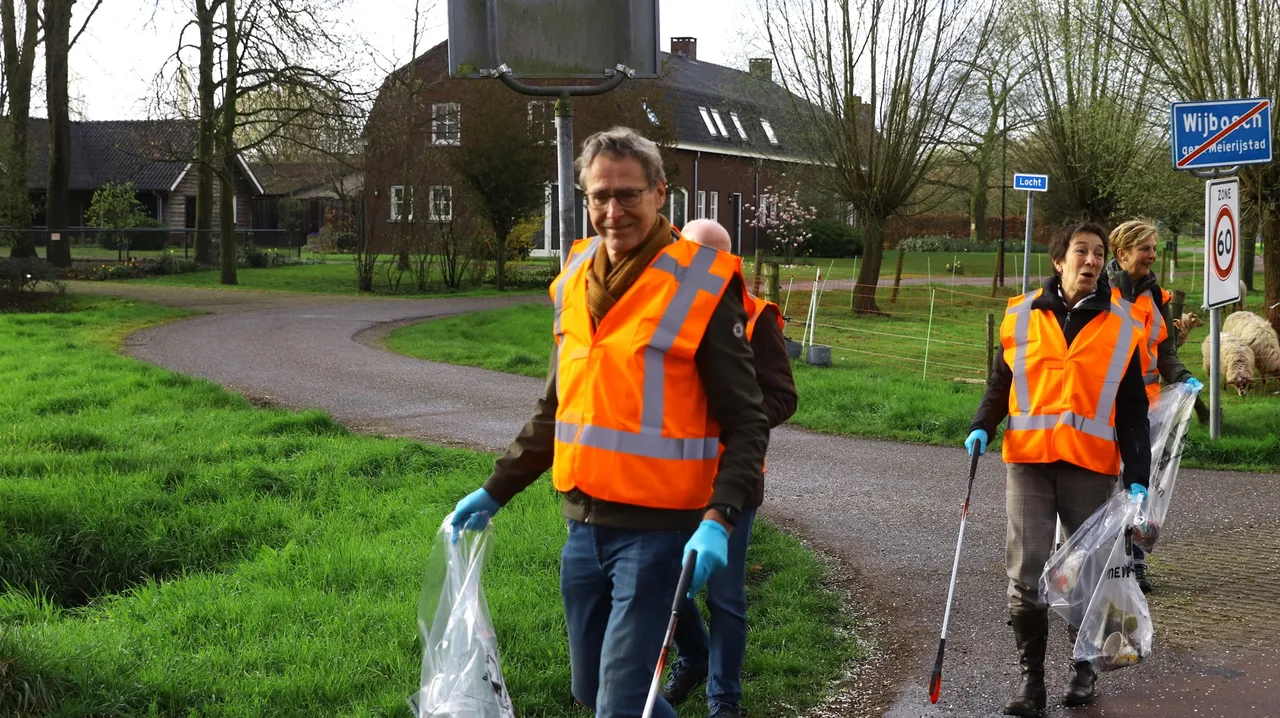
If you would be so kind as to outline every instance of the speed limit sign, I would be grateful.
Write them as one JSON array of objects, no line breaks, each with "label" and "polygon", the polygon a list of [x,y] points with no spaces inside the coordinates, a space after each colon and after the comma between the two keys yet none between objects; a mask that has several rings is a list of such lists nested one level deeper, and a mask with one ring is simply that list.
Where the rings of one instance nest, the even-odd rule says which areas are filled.
[{"label": "speed limit sign", "polygon": [[1239,179],[1233,178],[1207,181],[1206,189],[1204,288],[1205,306],[1212,309],[1234,303],[1239,301],[1240,249],[1239,205]]}]

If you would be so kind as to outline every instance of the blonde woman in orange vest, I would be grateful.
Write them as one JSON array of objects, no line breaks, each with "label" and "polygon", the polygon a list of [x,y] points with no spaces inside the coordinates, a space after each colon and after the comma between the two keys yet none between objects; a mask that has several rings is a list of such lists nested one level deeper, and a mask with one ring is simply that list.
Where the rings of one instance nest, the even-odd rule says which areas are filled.
[{"label": "blonde woman in orange vest", "polygon": [[[1144,335],[1140,352],[1148,398],[1153,403],[1160,397],[1160,378],[1169,384],[1184,382],[1201,384],[1178,358],[1176,338],[1168,305],[1170,294],[1159,286],[1158,278],[1151,268],[1157,258],[1158,230],[1152,222],[1138,219],[1124,222],[1111,231],[1109,242],[1113,258],[1107,268],[1114,295],[1132,303],[1138,311],[1137,318],[1144,323]],[[1134,546],[1134,573],[1144,594],[1153,588],[1146,573],[1145,555],[1141,548]],[[1195,409],[1201,424],[1208,421],[1208,409],[1197,396]]]},{"label": "blonde woman in orange vest", "polygon": [[[726,567],[708,580],[706,596],[711,633],[704,627],[696,601],[686,598],[676,629],[675,642],[679,658],[672,668],[670,679],[663,689],[663,695],[673,707],[682,704],[703,681],[707,682],[706,695],[709,718],[740,718],[742,694],[741,675],[747,643],[746,554],[756,510],[763,504],[764,483],[763,474],[753,497],[746,505],[730,538]],[[783,333],[784,323],[779,306],[761,298],[746,294],[745,301],[749,316],[745,333],[752,349],[757,381],[763,394],[763,407],[771,429],[785,422],[795,411],[798,399]],[[723,252],[732,252],[730,236],[725,228],[714,220],[700,219],[687,223],[680,231],[687,239]]]},{"label": "blonde woman in orange vest", "polygon": [[[1053,238],[1049,250],[1054,272],[1042,289],[1011,299],[1001,326],[1002,360],[997,363],[965,444],[969,453],[983,452],[999,424],[1009,418],[1003,440],[1003,458],[1007,465],[1006,503],[1007,513],[1006,558],[1010,615],[1020,659],[1021,683],[1004,708],[1005,715],[1036,716],[1045,708],[1044,660],[1048,626],[1047,606],[1040,599],[1038,582],[1055,540],[1055,517],[1060,518],[1068,536],[1113,494],[1123,459],[1123,483],[1135,497],[1145,496],[1150,462],[1148,407],[1140,357],[1142,332],[1129,302],[1113,297],[1105,272],[1107,232],[1095,223],[1083,222],[1066,226]],[[1073,663],[1063,705],[1078,706],[1093,702],[1096,675],[1088,662]]]},{"label": "blonde woman in orange vest", "polygon": [[[730,534],[760,479],[769,431],[745,330],[741,259],[684,240],[660,212],[667,194],[662,158],[656,145],[629,128],[616,128],[587,137],[576,163],[592,226],[601,234],[575,242],[550,292],[555,308],[553,352],[544,394],[537,402],[534,415],[501,458],[484,486],[458,502],[453,519],[455,530],[479,526],[550,467],[569,532],[561,554],[561,589],[567,623],[574,697],[602,718],[640,717],[662,645],[683,558],[693,549],[698,554],[690,596],[726,564]],[[653,716],[675,718],[675,711],[659,696]]]}]

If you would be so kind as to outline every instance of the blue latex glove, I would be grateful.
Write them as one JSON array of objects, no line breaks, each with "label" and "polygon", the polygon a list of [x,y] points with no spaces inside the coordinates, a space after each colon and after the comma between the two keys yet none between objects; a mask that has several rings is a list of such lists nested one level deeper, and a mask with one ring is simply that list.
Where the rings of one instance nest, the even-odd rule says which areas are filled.
[{"label": "blue latex glove", "polygon": [[716,521],[708,519],[702,521],[699,527],[686,544],[682,556],[686,556],[690,550],[697,552],[694,574],[690,583],[688,594],[690,600],[705,585],[710,576],[727,565],[728,540],[729,534],[725,527]]},{"label": "blue latex glove", "polygon": [[970,456],[974,455],[975,445],[977,446],[978,455],[983,455],[989,440],[989,436],[986,430],[980,429],[976,429],[971,431],[964,443],[965,448]]},{"label": "blue latex glove", "polygon": [[1186,380],[1185,382],[1189,388],[1197,392],[1201,391],[1203,389],[1203,385],[1197,378],[1191,377]]},{"label": "blue latex glove", "polygon": [[1148,496],[1148,492],[1147,488],[1137,483],[1132,483],[1129,488],[1130,498],[1132,501],[1139,502],[1146,500]]},{"label": "blue latex glove", "polygon": [[452,542],[456,543],[461,529],[482,530],[486,526],[489,519],[502,507],[485,489],[480,488],[460,500],[455,508],[452,523]]}]

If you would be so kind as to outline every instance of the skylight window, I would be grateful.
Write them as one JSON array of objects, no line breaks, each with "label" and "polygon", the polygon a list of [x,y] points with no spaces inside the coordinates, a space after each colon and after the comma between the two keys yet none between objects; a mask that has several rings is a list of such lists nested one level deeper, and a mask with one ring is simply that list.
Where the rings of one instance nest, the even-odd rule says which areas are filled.
[{"label": "skylight window", "polygon": [[764,118],[761,118],[761,124],[768,139],[771,144],[777,146],[779,142],[773,128],[768,120]]},{"label": "skylight window", "polygon": [[717,136],[717,130],[715,125],[712,120],[707,108],[699,106],[699,111],[709,133],[713,137]]},{"label": "skylight window", "polygon": [[721,115],[719,110],[712,109],[710,113],[713,118],[721,136],[727,139],[730,137],[725,123]]},{"label": "skylight window", "polygon": [[747,141],[748,138],[743,125],[737,113],[735,112],[730,112],[730,117],[740,137],[743,141]]}]

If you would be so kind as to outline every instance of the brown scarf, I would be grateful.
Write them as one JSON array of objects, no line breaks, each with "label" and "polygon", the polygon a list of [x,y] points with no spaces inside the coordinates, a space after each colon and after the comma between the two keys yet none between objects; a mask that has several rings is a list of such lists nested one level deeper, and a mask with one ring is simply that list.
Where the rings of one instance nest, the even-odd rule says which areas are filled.
[{"label": "brown scarf", "polygon": [[672,227],[666,217],[659,215],[658,220],[642,242],[634,248],[615,265],[611,266],[605,244],[601,242],[593,261],[588,278],[588,299],[589,311],[597,327],[607,313],[621,298],[653,260],[672,240]]}]

